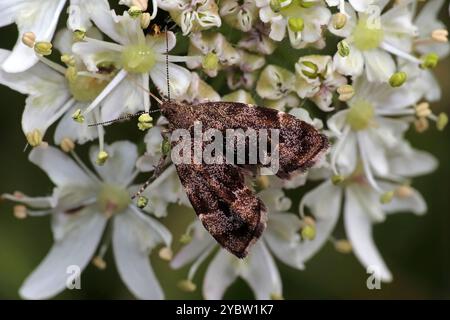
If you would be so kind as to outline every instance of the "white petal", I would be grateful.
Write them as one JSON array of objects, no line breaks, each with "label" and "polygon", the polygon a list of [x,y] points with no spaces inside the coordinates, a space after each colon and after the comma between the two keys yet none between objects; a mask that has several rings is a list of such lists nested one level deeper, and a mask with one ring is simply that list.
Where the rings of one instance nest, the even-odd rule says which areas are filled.
[{"label": "white petal", "polygon": [[242,261],[239,270],[239,274],[250,286],[257,300],[270,300],[272,295],[282,296],[282,284],[278,269],[273,259],[268,250],[262,241],[258,241],[253,247],[246,260]]},{"label": "white petal", "polygon": [[361,263],[367,268],[372,268],[378,271],[377,277],[378,277],[383,281],[390,282],[392,279],[392,275],[384,262],[374,243],[372,233],[372,221],[369,214],[365,211],[360,202],[354,195],[347,190],[344,211],[344,224],[347,235],[352,245],[355,254]]},{"label": "white petal", "polygon": [[71,140],[80,144],[84,144],[88,141],[92,141],[98,137],[98,130],[94,127],[89,127],[88,125],[96,122],[94,117],[92,113],[85,115],[86,120],[82,124],[78,123],[73,120],[72,115],[77,109],[83,110],[86,108],[86,104],[82,103],[77,103],[72,109],[66,112],[59,122],[56,128],[54,136],[54,140],[55,144],[60,145],[63,139],[67,138]]},{"label": "white petal", "polygon": [[369,81],[382,82],[388,81],[390,77],[394,74],[396,70],[396,66],[394,61],[391,55],[383,50],[376,49],[368,51],[363,52],[366,69],[366,74]]},{"label": "white petal", "polygon": [[338,53],[336,53],[333,60],[336,71],[340,73],[345,75],[358,76],[362,74],[364,66],[364,59],[362,53],[355,47],[350,45],[350,51],[349,56],[343,57]]},{"label": "white petal", "polygon": [[301,227],[301,223],[299,218],[296,215],[288,213],[280,213],[270,212],[269,217],[268,226],[264,234],[263,238],[274,255],[280,260],[286,264],[294,268],[300,269],[304,268],[303,262],[304,260],[301,252],[299,231]]},{"label": "white petal", "polygon": [[128,141],[119,141],[104,147],[109,156],[105,164],[102,166],[94,165],[99,151],[99,148],[96,146],[90,149],[90,156],[91,160],[95,167],[96,170],[102,178],[105,181],[121,185],[128,182],[133,173],[138,155],[136,145]]},{"label": "white petal", "polygon": [[[114,219],[113,234],[112,238],[115,260],[118,271],[122,279],[130,291],[139,299],[163,299],[164,295],[150,264],[149,257],[150,252],[157,244],[162,241],[157,231],[150,226],[158,222],[155,221],[148,221],[144,224],[141,217],[137,217],[131,210],[118,215]],[[151,218],[145,216],[145,219],[150,220]]]},{"label": "white petal", "polygon": [[45,0],[41,1],[27,1],[26,5],[18,12],[15,18],[19,31],[19,37],[11,55],[6,60],[2,65],[2,67],[5,71],[13,73],[24,71],[33,66],[38,60],[38,59],[33,49],[26,46],[22,43],[22,37],[23,33],[31,31],[35,33],[37,41],[51,41],[56,28],[59,17],[66,1],[64,0]]},{"label": "white petal", "polygon": [[130,79],[125,79],[119,83],[119,85],[112,90],[106,97],[101,104],[101,117],[102,121],[106,121],[113,120],[127,113],[133,114],[144,109],[144,98],[143,94],[146,94],[141,88],[137,87],[135,83],[142,83],[142,79],[140,76],[129,74]]},{"label": "white petal", "polygon": [[[388,203],[383,205],[382,208],[385,212],[390,214],[395,213],[407,213],[411,212],[417,215],[422,215],[426,213],[427,209],[427,205],[422,195],[415,189],[411,187],[411,194],[403,197],[395,196],[392,201]],[[392,183],[382,184],[382,185],[385,190],[395,190],[398,185],[390,184]]]},{"label": "white petal", "polygon": [[390,169],[393,174],[405,177],[411,177],[423,175],[428,174],[436,170],[438,163],[436,158],[431,154],[427,152],[419,150],[414,149],[407,143],[403,143],[395,149],[393,154],[391,154],[389,159]]},{"label": "white petal", "polygon": [[47,299],[52,297],[62,291],[66,288],[66,282],[71,274],[68,273],[68,266],[77,266],[82,270],[86,267],[94,254],[103,232],[106,222],[106,217],[95,212],[90,208],[86,208],[76,219],[71,221],[73,225],[70,231],[66,234],[64,238],[56,241],[47,256],[26,280],[20,289],[20,295],[26,299]]},{"label": "white petal", "polygon": [[361,142],[358,147],[365,150],[360,152],[366,152],[369,163],[376,173],[380,175],[384,176],[388,174],[389,168],[388,160],[386,157],[386,147],[383,142],[378,139],[378,137],[366,131],[359,132],[359,138]]},{"label": "white petal", "polygon": [[[299,253],[303,261],[310,259],[329,239],[333,231],[338,220],[341,207],[342,197],[342,188],[333,185],[330,181],[326,181],[316,188],[304,195],[301,204],[308,208],[316,221],[316,238],[312,240],[304,240],[299,246]],[[328,199],[325,201],[322,199]]]},{"label": "white petal", "polygon": [[47,146],[48,147],[41,146],[43,147],[37,147],[32,150],[29,155],[29,160],[41,168],[57,186],[74,185],[88,185],[92,184],[92,180],[89,177],[74,161],[61,151],[53,147]]},{"label": "white petal", "polygon": [[166,50],[170,52],[175,46],[176,44],[176,37],[174,33],[170,31],[168,31],[166,40],[166,33],[164,32],[160,33],[159,35],[149,36],[146,37],[146,42],[147,46],[152,47],[155,52],[162,53],[166,54]]},{"label": "white petal", "polygon": [[[203,283],[203,295],[205,299],[212,300],[217,300],[222,299],[226,289],[238,278],[238,271],[237,266],[240,262],[237,258],[222,248],[216,255],[209,265]],[[256,249],[254,245],[253,250]]]},{"label": "white petal", "polygon": [[178,269],[192,262],[197,259],[200,255],[206,251],[206,249],[215,244],[215,241],[209,233],[205,229],[199,221],[195,221],[193,227],[193,237],[190,243],[184,246],[176,255],[171,262],[170,266],[175,269]]},{"label": "white petal", "polygon": [[[169,63],[169,78],[170,90],[171,96],[175,97],[179,97],[186,93],[189,87],[191,79],[191,73],[186,69],[173,63]],[[161,90],[163,95],[167,96],[167,84],[166,63],[156,63],[152,70],[150,72],[150,76],[153,82],[159,90]]]}]

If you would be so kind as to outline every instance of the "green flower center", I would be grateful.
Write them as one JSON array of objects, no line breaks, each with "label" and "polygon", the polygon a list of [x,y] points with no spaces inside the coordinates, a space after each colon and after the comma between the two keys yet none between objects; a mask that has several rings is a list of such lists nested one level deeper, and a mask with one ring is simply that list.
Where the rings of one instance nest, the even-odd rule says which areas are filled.
[{"label": "green flower center", "polygon": [[364,100],[359,100],[352,104],[347,115],[347,122],[350,126],[353,131],[359,131],[367,129],[373,121],[375,115],[374,108],[370,103]]},{"label": "green flower center", "polygon": [[121,59],[122,67],[127,71],[131,73],[148,73],[152,69],[156,62],[155,51],[154,53],[153,49],[144,44],[140,45],[133,45],[127,46],[121,55]]},{"label": "green flower center", "polygon": [[111,216],[117,213],[119,213],[125,210],[131,202],[130,194],[124,189],[117,186],[108,184],[104,184],[101,188],[98,194],[97,198],[97,202],[100,208],[102,213],[106,214],[107,216]]},{"label": "green flower center", "polygon": [[100,79],[83,75],[78,75],[78,71],[73,67],[69,67],[66,72],[66,78],[68,82],[69,89],[74,99],[80,102],[89,102],[94,100],[103,90],[108,84],[110,80]]},{"label": "green flower center", "polygon": [[360,19],[358,23],[353,32],[353,38],[355,46],[360,50],[363,51],[371,50],[376,48],[380,45],[382,41],[384,36],[384,32],[381,28],[377,28],[369,25],[366,19]]}]

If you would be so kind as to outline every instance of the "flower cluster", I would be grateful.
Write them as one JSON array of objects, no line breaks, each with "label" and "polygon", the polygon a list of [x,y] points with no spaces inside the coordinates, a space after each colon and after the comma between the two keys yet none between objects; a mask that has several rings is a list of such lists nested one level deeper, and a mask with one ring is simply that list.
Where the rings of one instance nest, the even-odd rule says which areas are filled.
[{"label": "flower cluster", "polygon": [[[118,271],[124,283],[138,299],[163,299],[164,294],[150,264],[149,253],[158,247],[160,258],[170,261],[170,269],[191,265],[186,279],[180,281],[180,288],[189,291],[197,290],[194,280],[198,267],[213,255],[202,284],[203,297],[219,300],[238,276],[247,282],[258,299],[283,298],[282,283],[275,259],[298,270],[329,240],[340,253],[354,253],[364,267],[376,270],[375,276],[382,281],[392,281],[392,275],[372,239],[372,226],[395,212],[426,213],[426,202],[412,184],[412,178],[435,171],[438,161],[429,153],[414,149],[405,137],[408,128],[422,134],[432,125],[443,131],[448,121],[447,114],[432,111],[432,104],[441,98],[441,90],[432,71],[450,52],[447,27],[437,18],[445,1],[390,0],[151,0],[81,0],[9,1],[0,1],[0,27],[16,23],[20,37],[12,51],[0,49],[0,83],[27,96],[22,119],[22,130],[30,147],[29,160],[44,170],[55,185],[52,196],[30,197],[19,192],[2,196],[18,203],[14,208],[15,217],[51,215],[54,244],[49,253],[20,289],[21,296],[30,299],[51,298],[66,288],[66,266],[76,265],[83,269],[91,262],[100,269],[106,268],[105,253],[112,246]],[[168,205],[174,203],[190,206],[173,165],[167,165],[157,179],[153,179],[136,204],[130,198],[140,188],[136,180],[141,173],[155,171],[166,152],[165,117],[153,119],[150,93],[194,104],[206,101],[235,101],[278,109],[310,123],[329,137],[332,146],[324,159],[307,173],[300,173],[288,181],[266,176],[255,178],[251,186],[268,207],[268,227],[246,259],[240,260],[219,247],[199,222],[192,222],[180,240],[181,248],[174,256],[171,231],[158,220],[169,214]],[[105,138],[110,120],[130,118],[139,113],[138,129],[145,132],[145,153],[139,154],[135,141],[143,138],[140,131],[125,140],[107,144]],[[85,164],[76,151],[77,145],[92,143],[89,155],[92,164]],[[301,199],[298,210],[284,193],[286,189],[297,189]],[[346,237],[332,236],[342,213]],[[64,9],[68,14],[67,28],[56,30]],[[161,17],[173,24],[178,32],[155,23]],[[305,194],[301,187],[306,184],[316,186]],[[47,130],[56,124],[53,138],[48,136]]]}]

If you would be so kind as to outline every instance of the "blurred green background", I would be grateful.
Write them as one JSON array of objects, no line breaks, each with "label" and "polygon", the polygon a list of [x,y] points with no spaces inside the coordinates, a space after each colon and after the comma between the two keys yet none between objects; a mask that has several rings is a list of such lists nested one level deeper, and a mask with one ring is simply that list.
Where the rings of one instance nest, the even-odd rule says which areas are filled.
[{"label": "blurred green background", "polygon": [[[399,214],[390,216],[385,223],[376,226],[374,230],[375,241],[394,276],[394,282],[382,285],[382,290],[368,290],[366,286],[367,273],[352,254],[344,255],[336,252],[331,244],[327,244],[319,253],[308,262],[304,271],[298,271],[278,263],[284,286],[285,299],[328,299],[332,298],[397,299],[450,299],[450,128],[440,133],[433,128],[422,134],[408,132],[414,147],[432,152],[440,161],[439,169],[430,175],[414,180],[414,186],[421,191],[428,203],[429,209],[425,216],[419,217],[409,214]],[[23,280],[38,264],[52,245],[49,217],[18,220],[12,215],[12,203],[1,201],[0,206],[0,299],[19,299],[18,290]],[[22,152],[26,142],[20,127],[20,121],[25,97],[0,85],[0,103],[1,107],[0,128],[1,150],[0,169],[0,193],[11,192],[18,190],[33,196],[50,194],[53,186],[41,170],[27,161],[27,152]],[[129,299],[133,298],[121,282],[110,253],[105,257],[109,267],[103,272],[90,265],[82,274],[82,290],[66,291],[55,298],[64,299]],[[153,266],[168,299],[201,299],[201,289],[191,294],[178,290],[177,283],[187,276],[187,268],[176,271],[170,270],[168,264],[153,253],[151,258]],[[185,227],[194,217],[193,211],[173,205],[169,217],[164,221],[174,233],[175,251],[180,247],[177,242]],[[432,105],[436,113],[444,111],[450,114],[450,59],[446,59],[437,67],[436,74],[443,90],[442,102]],[[224,298],[253,298],[251,291],[243,281],[239,279],[227,292]],[[12,49],[18,33],[14,25],[0,30],[0,47]],[[134,125],[118,124],[107,137],[110,142],[136,134]],[[196,284],[200,284],[207,264],[203,264],[195,279]],[[442,15],[442,19],[450,26],[447,9]],[[47,134],[47,140],[51,141],[52,131]]]}]

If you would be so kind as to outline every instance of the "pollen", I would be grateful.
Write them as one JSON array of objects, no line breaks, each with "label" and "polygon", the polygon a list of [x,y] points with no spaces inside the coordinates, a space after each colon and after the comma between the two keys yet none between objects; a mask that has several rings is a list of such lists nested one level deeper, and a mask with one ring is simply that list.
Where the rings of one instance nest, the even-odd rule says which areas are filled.
[{"label": "pollen", "polygon": [[14,215],[16,218],[21,220],[26,218],[27,216],[27,208],[23,205],[15,205],[13,209]]}]

